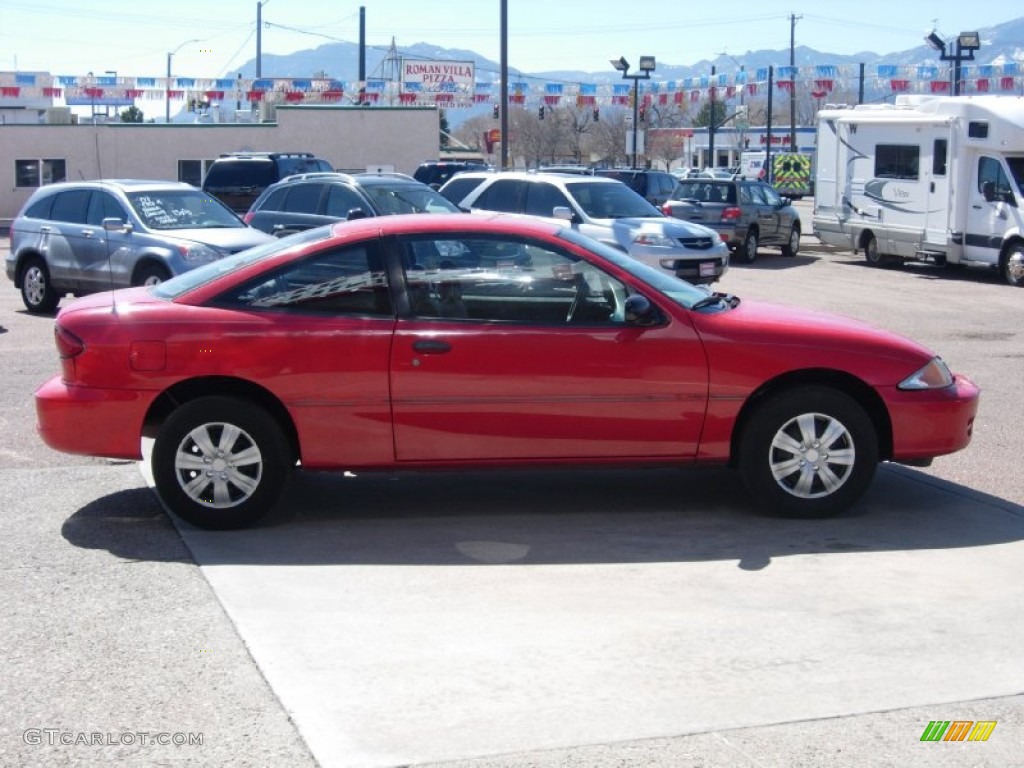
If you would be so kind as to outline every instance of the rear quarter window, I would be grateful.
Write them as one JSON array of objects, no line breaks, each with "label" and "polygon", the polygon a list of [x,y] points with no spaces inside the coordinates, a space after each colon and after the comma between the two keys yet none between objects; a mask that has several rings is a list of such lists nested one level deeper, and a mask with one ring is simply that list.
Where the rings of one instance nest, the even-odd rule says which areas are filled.
[{"label": "rear quarter window", "polygon": [[55,195],[50,194],[45,196],[29,205],[23,215],[30,218],[46,219],[50,219]]},{"label": "rear quarter window", "polygon": [[483,183],[483,179],[467,178],[460,178],[457,176],[446,184],[441,192],[442,195],[454,204],[459,205],[465,197]]}]

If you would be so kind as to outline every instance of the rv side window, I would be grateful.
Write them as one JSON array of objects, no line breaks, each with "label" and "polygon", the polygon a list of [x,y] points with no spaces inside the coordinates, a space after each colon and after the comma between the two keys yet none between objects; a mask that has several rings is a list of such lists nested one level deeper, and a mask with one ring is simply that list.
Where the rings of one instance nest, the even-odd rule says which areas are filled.
[{"label": "rv side window", "polygon": [[969,138],[973,138],[984,139],[988,138],[989,127],[987,122],[978,122],[972,121],[968,123],[968,134]]},{"label": "rv side window", "polygon": [[919,176],[919,162],[920,148],[915,145],[876,145],[876,151],[874,177],[879,178],[917,180]]},{"label": "rv side window", "polygon": [[948,141],[945,139],[935,139],[933,150],[932,175],[937,176],[945,176],[947,171],[947,161]]}]

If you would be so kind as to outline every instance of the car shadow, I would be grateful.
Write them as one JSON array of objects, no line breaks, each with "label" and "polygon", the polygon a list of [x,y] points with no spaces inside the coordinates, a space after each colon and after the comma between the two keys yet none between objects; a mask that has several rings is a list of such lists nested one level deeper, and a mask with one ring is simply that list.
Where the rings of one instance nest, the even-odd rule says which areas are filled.
[{"label": "car shadow", "polygon": [[62,533],[68,542],[82,548],[104,549],[125,560],[179,559],[167,536],[185,544],[199,565],[453,565],[622,563],[733,561],[743,570],[761,570],[777,559],[791,555],[962,548],[1024,540],[1024,507],[902,466],[883,465],[865,497],[847,514],[824,520],[783,520],[757,512],[734,471],[723,469],[582,470],[342,475],[299,471],[293,476],[274,512],[258,527],[228,532],[207,532],[175,519],[179,540],[154,493],[147,488],[121,492],[91,502],[66,520]]},{"label": "car shadow", "polygon": [[819,261],[820,257],[807,255],[800,253],[793,257],[786,257],[777,252],[759,250],[757,257],[753,263],[747,263],[735,257],[730,259],[729,269],[738,268],[747,270],[778,271],[802,267]]}]

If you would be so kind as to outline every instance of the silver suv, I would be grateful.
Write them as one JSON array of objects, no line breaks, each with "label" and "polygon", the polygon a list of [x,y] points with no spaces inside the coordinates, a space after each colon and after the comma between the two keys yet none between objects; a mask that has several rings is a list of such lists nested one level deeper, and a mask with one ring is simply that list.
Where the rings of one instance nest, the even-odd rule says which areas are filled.
[{"label": "silver suv", "polygon": [[248,226],[223,204],[196,187],[180,182],[132,180],[106,180],[51,184],[35,190],[12,223],[5,274],[20,289],[25,306],[31,313],[52,313],[65,293],[79,295],[135,285],[155,284],[207,262],[275,239]]},{"label": "silver suv", "polygon": [[[467,172],[454,177],[439,192],[470,211],[493,211],[537,217],[570,225],[582,234],[618,248],[642,262],[665,270],[693,283],[713,283],[728,270],[729,249],[714,231],[704,226],[669,218],[621,181],[609,178],[571,174],[519,172],[484,173]],[[458,187],[458,193],[448,186]]]}]

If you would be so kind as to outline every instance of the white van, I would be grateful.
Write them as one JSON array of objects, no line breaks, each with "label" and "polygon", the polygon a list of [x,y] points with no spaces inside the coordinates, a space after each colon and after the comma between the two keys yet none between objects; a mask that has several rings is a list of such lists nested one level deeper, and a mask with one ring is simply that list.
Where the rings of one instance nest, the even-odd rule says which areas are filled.
[{"label": "white van", "polygon": [[817,154],[813,232],[824,243],[863,252],[868,262],[877,265],[915,259],[944,264],[976,264],[996,268],[1011,285],[1024,285],[1024,97],[995,95],[939,97],[901,94],[894,105],[860,105],[851,109],[822,110],[818,113]]},{"label": "white van", "polygon": [[739,174],[746,180],[756,180],[767,181],[767,152],[742,152],[740,161]]}]

